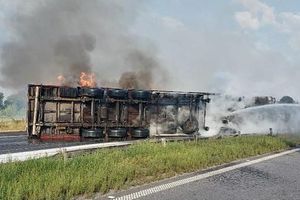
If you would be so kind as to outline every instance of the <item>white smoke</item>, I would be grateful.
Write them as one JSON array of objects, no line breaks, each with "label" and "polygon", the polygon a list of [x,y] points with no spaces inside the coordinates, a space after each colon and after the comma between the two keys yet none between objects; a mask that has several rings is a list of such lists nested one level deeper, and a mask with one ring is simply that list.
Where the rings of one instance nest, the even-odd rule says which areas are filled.
[{"label": "white smoke", "polygon": [[232,111],[241,109],[245,108],[248,103],[249,105],[252,100],[251,99],[247,99],[243,97],[234,97],[226,95],[217,95],[215,96],[211,96],[211,101],[208,105],[207,103],[206,123],[205,125],[209,127],[209,131],[203,131],[202,135],[205,136],[213,136],[219,134],[220,130],[224,125],[222,121],[224,117],[228,116]]},{"label": "white smoke", "polygon": [[272,105],[266,105],[254,107],[236,111],[230,114],[232,126],[240,131],[245,134],[262,134],[269,133],[271,129],[274,134],[300,134],[300,104],[274,104]]},{"label": "white smoke", "polygon": [[274,134],[300,134],[300,104],[289,104],[276,102],[271,102],[271,104],[261,105],[255,105],[255,97],[236,97],[221,95],[213,97],[211,103],[208,104],[207,111],[206,125],[209,127],[209,131],[203,131],[202,136],[212,136],[220,134],[223,134],[222,130],[236,131],[237,133],[246,134],[268,134],[271,132]]}]

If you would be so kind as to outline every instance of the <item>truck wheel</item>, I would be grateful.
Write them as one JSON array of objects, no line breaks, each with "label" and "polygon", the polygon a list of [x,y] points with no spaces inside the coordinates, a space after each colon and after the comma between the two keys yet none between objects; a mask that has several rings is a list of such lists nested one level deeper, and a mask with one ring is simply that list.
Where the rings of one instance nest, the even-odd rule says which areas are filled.
[{"label": "truck wheel", "polygon": [[78,95],[78,89],[76,88],[64,87],[60,87],[59,90],[59,95],[60,97],[71,98],[76,98]]},{"label": "truck wheel", "polygon": [[112,98],[119,99],[127,99],[128,97],[128,91],[123,89],[110,89],[107,91],[107,95]]},{"label": "truck wheel", "polygon": [[163,127],[162,132],[162,134],[175,134],[177,131],[177,127],[175,123],[173,122],[165,122],[162,127]]},{"label": "truck wheel", "polygon": [[172,96],[168,96],[170,97],[165,97],[159,98],[158,103],[158,104],[167,106],[168,105],[176,105],[177,103],[177,98]]},{"label": "truck wheel", "polygon": [[139,128],[135,129],[134,129],[132,133],[132,137],[135,138],[145,138],[149,137],[150,133],[149,135],[149,129]]},{"label": "truck wheel", "polygon": [[131,93],[131,95],[132,99],[141,100],[147,100],[151,98],[151,93],[150,91],[140,90],[133,90]]},{"label": "truck wheel", "polygon": [[105,137],[104,132],[105,131],[101,128],[96,128],[94,129],[81,129],[81,137],[86,138],[103,138]]},{"label": "truck wheel", "polygon": [[192,97],[193,96],[189,95],[181,94],[183,95],[179,95],[178,98],[178,105],[181,106],[186,106],[190,105],[190,104],[192,101]]},{"label": "truck wheel", "polygon": [[123,138],[127,136],[127,129],[125,128],[113,128],[115,129],[110,129],[108,132],[108,136],[112,138]]},{"label": "truck wheel", "polygon": [[199,123],[197,119],[195,118],[197,117],[192,117],[190,118],[181,125],[181,126],[183,133],[187,134],[191,134],[199,130]]},{"label": "truck wheel", "polygon": [[88,97],[97,98],[103,98],[104,90],[99,88],[81,88],[79,94],[80,92],[80,96]]}]

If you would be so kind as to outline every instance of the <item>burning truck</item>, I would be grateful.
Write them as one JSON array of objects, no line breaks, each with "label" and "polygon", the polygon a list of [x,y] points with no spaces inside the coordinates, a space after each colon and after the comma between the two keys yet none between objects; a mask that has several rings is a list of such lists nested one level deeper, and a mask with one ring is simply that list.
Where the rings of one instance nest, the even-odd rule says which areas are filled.
[{"label": "burning truck", "polygon": [[83,84],[79,87],[60,86],[52,85],[38,85],[30,84],[28,87],[28,109],[27,118],[28,136],[31,138],[37,138],[43,140],[79,140],[87,138],[108,140],[113,139],[135,139],[146,138],[152,136],[177,135],[189,135],[199,131],[199,129],[205,129],[206,104],[209,103],[211,93],[195,92],[181,92],[154,90],[122,89],[123,88],[101,88],[88,84]]}]

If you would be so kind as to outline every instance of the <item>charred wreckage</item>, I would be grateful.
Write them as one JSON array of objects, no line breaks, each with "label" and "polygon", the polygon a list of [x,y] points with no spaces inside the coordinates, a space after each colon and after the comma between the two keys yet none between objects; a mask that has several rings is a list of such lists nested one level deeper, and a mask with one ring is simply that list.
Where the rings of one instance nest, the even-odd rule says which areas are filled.
[{"label": "charred wreckage", "polygon": [[28,98],[27,129],[29,138],[37,138],[43,140],[65,140],[101,139],[106,141],[116,139],[138,139],[158,136],[171,135],[190,135],[202,129],[208,129],[205,126],[206,104],[210,102],[210,96],[213,93],[191,92],[183,92],[152,90],[142,90],[111,88],[72,87],[48,85],[36,85],[32,84],[28,86]]}]

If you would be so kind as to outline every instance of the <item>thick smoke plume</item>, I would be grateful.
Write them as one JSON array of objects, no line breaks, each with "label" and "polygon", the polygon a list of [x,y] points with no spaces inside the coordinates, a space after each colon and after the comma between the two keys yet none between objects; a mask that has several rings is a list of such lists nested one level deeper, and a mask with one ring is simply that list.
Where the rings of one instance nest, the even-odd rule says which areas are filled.
[{"label": "thick smoke plume", "polygon": [[140,1],[134,0],[127,1],[113,0],[108,1],[104,0],[91,0],[87,1],[77,0],[52,0],[50,1],[42,0],[36,1],[19,1],[20,6],[29,6],[31,9],[18,10],[5,20],[9,27],[10,41],[4,44],[1,52],[2,68],[1,66],[2,79],[0,83],[2,87],[13,88],[21,88],[30,83],[51,83],[55,84],[57,76],[62,75],[64,78],[64,84],[74,86],[78,84],[79,77],[81,72],[94,73],[100,86],[102,83],[106,86],[118,86],[129,88],[146,88],[155,87],[162,84],[158,80],[166,80],[165,74],[157,59],[155,51],[148,43],[134,35],[130,29],[139,11],[143,9],[143,5]]},{"label": "thick smoke plume", "polygon": [[[127,56],[128,64],[133,65],[133,70],[131,71],[124,72],[120,78],[119,83],[120,87],[127,88],[137,88],[142,89],[153,88],[157,88],[158,86],[155,82],[154,76],[160,77],[158,76],[160,76],[164,78],[164,80],[160,80],[159,82],[164,84],[167,80],[166,81],[167,76],[165,71],[161,68],[157,60],[154,58],[146,54],[136,50],[137,51],[133,51]],[[154,73],[152,72],[157,71]],[[143,63],[142,65],[140,64]]]}]

